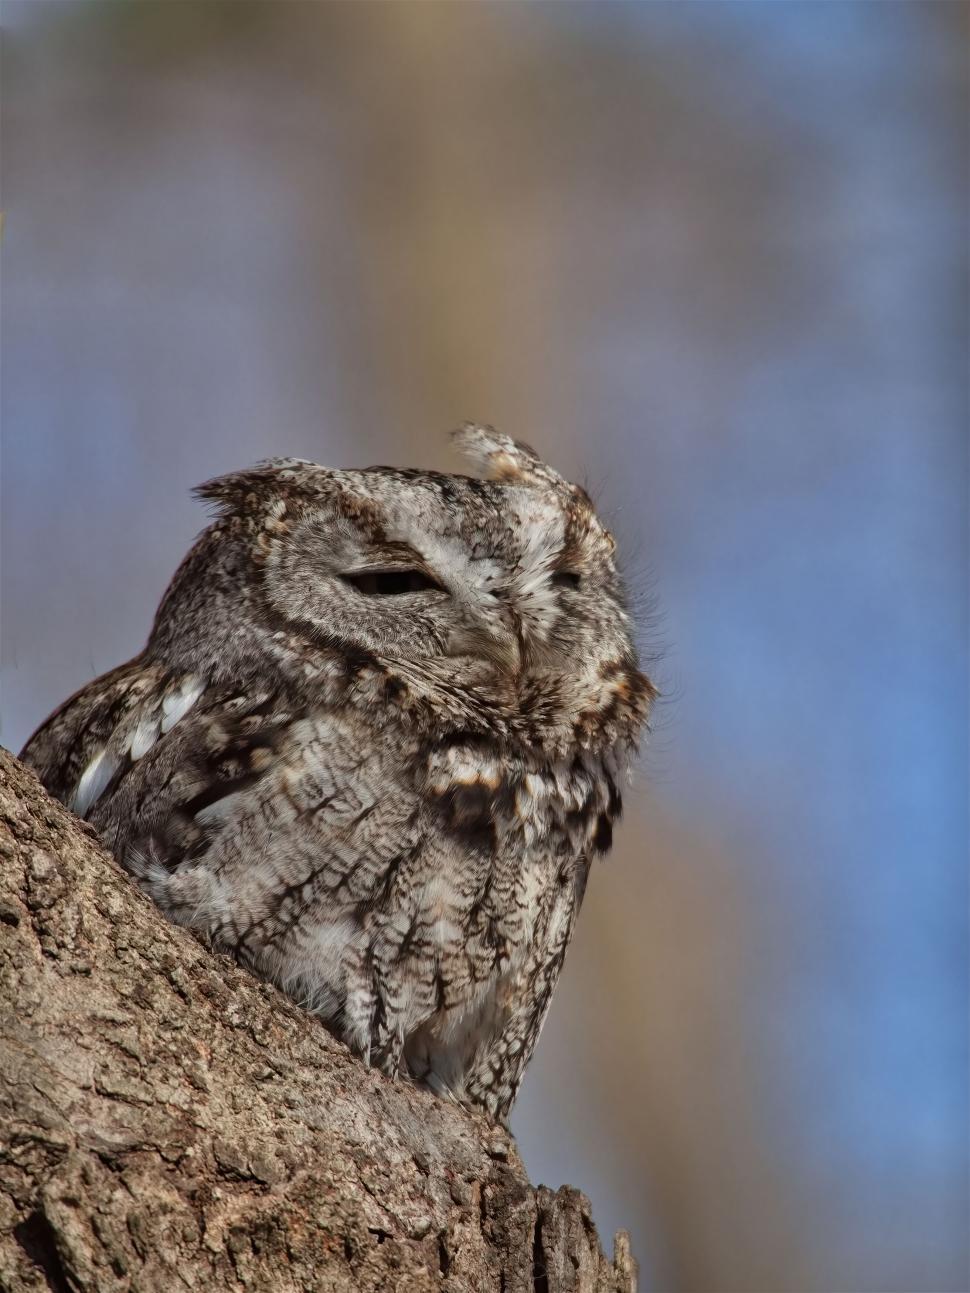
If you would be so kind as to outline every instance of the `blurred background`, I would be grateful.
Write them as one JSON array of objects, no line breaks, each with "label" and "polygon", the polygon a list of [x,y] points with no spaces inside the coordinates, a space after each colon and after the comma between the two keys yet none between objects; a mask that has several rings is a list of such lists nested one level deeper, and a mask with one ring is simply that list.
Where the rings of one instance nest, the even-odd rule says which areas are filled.
[{"label": "blurred background", "polygon": [[206,3],[5,1],[2,741],[14,749],[67,693],[140,649],[163,586],[204,519],[187,492],[198,481],[269,455],[294,454],[339,467],[388,463],[458,469],[442,433],[472,417],[531,441],[565,474],[586,482],[619,538],[633,587],[647,606],[643,644],[664,697],[614,854],[596,869],[573,952],[513,1121],[533,1180],[582,1186],[604,1232],[629,1227],[648,1293],[960,1293],[967,1288],[967,5],[963,3]]}]

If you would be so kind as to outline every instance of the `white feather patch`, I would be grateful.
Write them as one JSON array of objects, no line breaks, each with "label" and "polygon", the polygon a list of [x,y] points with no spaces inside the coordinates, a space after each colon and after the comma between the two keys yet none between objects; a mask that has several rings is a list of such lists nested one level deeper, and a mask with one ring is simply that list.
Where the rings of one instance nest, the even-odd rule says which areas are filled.
[{"label": "white feather patch", "polygon": [[162,702],[161,734],[165,734],[189,711],[205,690],[203,681],[194,675],[186,675],[180,682],[178,687],[164,696]]},{"label": "white feather patch", "polygon": [[230,816],[243,801],[245,797],[245,791],[237,791],[228,794],[206,806],[196,813],[193,820],[197,823],[204,826],[217,824]]},{"label": "white feather patch", "polygon": [[159,736],[159,719],[154,715],[140,721],[133,733],[130,740],[129,751],[132,761],[136,762],[141,758],[152,748]]},{"label": "white feather patch", "polygon": [[70,809],[78,816],[84,818],[108,785],[118,766],[119,760],[116,754],[102,748],[91,760],[80,777],[69,802]]}]

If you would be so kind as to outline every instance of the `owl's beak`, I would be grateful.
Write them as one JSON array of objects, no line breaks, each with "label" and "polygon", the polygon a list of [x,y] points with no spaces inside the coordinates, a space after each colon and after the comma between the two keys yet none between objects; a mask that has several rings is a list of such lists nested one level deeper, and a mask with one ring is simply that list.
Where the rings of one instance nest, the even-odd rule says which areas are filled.
[{"label": "owl's beak", "polygon": [[495,665],[504,673],[516,679],[522,671],[523,661],[522,645],[517,632],[501,618],[495,617],[489,622],[480,622],[469,624],[453,631],[448,642],[448,655],[468,655],[486,659]]}]

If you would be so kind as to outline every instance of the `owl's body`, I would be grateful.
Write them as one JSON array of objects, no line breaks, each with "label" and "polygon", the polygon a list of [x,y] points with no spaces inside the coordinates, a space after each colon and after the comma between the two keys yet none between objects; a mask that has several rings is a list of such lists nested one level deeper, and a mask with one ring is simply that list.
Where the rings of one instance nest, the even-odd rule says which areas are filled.
[{"label": "owl's body", "polygon": [[465,428],[463,444],[499,478],[492,480],[381,468],[341,473],[286,459],[210,483],[199,492],[220,503],[221,514],[191,550],[164,597],[145,653],[85,687],[39,729],[23,753],[50,790],[96,827],[111,850],[168,915],[234,953],[316,1013],[367,1061],[506,1118],[537,1038],[572,933],[592,855],[608,848],[624,775],[654,690],[638,669],[609,538],[582,491],[563,482],[528,449],[485,428]]}]

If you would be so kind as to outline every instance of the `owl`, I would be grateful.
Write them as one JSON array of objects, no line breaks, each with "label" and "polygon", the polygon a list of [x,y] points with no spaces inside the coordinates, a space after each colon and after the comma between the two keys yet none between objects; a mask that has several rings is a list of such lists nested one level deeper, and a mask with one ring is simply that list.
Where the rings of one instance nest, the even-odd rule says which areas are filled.
[{"label": "owl", "polygon": [[30,739],[22,755],[52,793],[95,827],[109,849],[167,916],[229,952],[316,1014],[367,1063],[506,1121],[547,1012],[580,907],[592,858],[610,847],[625,777],[656,692],[638,665],[614,544],[583,489],[564,480],[529,447],[484,426],[468,426],[455,434],[476,475],[378,467],[340,472],[297,459],[272,460],[197,488],[216,515],[184,559],[162,599],[143,654],[88,684],[59,708]]}]

